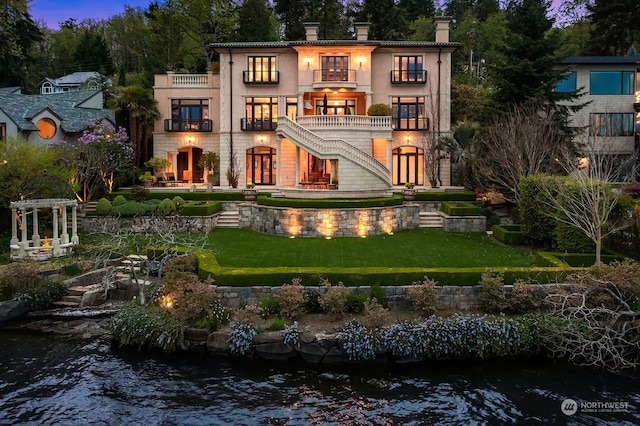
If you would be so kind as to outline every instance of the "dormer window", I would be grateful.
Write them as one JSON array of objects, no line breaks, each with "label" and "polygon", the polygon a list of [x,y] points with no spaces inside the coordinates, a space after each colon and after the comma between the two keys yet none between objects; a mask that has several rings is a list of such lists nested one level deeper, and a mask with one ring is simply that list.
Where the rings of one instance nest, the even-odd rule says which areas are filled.
[{"label": "dormer window", "polygon": [[277,62],[275,56],[250,56],[248,59],[247,69],[243,74],[243,79],[245,84],[277,84],[279,81],[279,74],[277,70]]}]

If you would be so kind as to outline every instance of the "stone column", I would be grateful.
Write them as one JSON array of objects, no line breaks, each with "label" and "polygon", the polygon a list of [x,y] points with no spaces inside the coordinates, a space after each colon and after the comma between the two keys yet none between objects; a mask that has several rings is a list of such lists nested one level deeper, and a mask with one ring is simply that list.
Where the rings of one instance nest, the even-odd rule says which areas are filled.
[{"label": "stone column", "polygon": [[61,239],[62,244],[66,244],[69,243],[69,236],[67,226],[67,220],[68,222],[67,215],[67,207],[66,205],[61,207],[62,209],[62,237],[61,235],[62,241]]},{"label": "stone column", "polygon": [[18,245],[19,241],[17,235],[17,208],[15,207],[11,207],[12,223],[12,237],[10,243],[13,247],[13,245]]},{"label": "stone column", "polygon": [[276,160],[279,164],[276,169],[276,188],[281,188],[282,186],[282,172],[281,174],[282,167],[283,161],[282,163],[281,141],[282,137],[276,137]]},{"label": "stone column", "polygon": [[301,181],[300,170],[300,149],[297,145],[296,147],[295,156],[295,188],[299,189],[300,187],[299,182]]},{"label": "stone column", "polygon": [[388,139],[387,148],[387,163],[386,165],[389,171],[390,178],[390,183],[394,182],[393,181],[393,175],[392,177],[393,169],[393,139]]},{"label": "stone column", "polygon": [[32,241],[33,247],[39,247],[40,245],[39,227],[38,220],[38,210],[37,206],[33,207],[33,211],[32,216],[33,222],[32,226],[33,230],[32,237]]},{"label": "stone column", "polygon": [[52,206],[53,228],[52,243],[51,241],[53,253],[52,253],[54,257],[58,256],[60,253],[59,225],[58,212],[59,206],[56,205]]},{"label": "stone column", "polygon": [[26,250],[30,244],[27,240],[27,216],[26,212],[27,208],[22,206],[21,211],[22,229],[22,239],[20,245],[20,252],[19,257],[24,258],[26,254]]},{"label": "stone column", "polygon": [[77,233],[77,206],[73,204],[72,209],[72,237],[71,241],[74,245],[79,243],[79,241]]}]

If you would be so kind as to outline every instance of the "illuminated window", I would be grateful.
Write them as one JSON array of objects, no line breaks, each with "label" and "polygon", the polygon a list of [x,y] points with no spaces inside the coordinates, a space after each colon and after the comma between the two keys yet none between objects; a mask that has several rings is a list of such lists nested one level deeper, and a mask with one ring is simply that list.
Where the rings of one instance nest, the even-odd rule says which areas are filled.
[{"label": "illuminated window", "polygon": [[278,83],[278,73],[276,67],[276,56],[268,56],[262,57],[263,56],[252,57],[254,56],[248,58],[248,70],[244,72],[244,83],[261,83],[263,84]]},{"label": "illuminated window", "polygon": [[426,74],[423,70],[423,56],[398,56],[394,58],[394,69],[392,72],[392,83],[424,83],[426,80]]},{"label": "illuminated window", "polygon": [[39,130],[39,136],[44,139],[51,139],[55,135],[57,127],[54,121],[48,118],[43,118],[38,121],[37,126]]}]

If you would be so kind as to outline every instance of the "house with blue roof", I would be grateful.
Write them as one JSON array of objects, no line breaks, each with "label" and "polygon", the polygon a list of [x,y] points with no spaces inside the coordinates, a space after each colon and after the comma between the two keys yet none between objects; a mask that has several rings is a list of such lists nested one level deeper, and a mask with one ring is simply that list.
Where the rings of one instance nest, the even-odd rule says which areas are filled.
[{"label": "house with blue roof", "polygon": [[15,137],[20,136],[30,141],[48,144],[62,140],[69,142],[75,142],[89,126],[93,122],[102,122],[106,120],[115,125],[115,117],[109,109],[103,108],[103,94],[101,90],[91,90],[43,95],[30,95],[22,94],[19,87],[0,88],[0,140],[4,141],[9,137]]}]

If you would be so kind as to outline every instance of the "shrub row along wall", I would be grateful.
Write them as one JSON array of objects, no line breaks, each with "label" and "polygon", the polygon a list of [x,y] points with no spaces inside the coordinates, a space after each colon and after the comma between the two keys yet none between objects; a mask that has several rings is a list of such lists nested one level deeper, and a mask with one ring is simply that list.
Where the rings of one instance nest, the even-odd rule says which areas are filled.
[{"label": "shrub row along wall", "polygon": [[87,216],[82,218],[80,227],[83,231],[93,233],[112,233],[120,231],[147,232],[157,232],[160,230],[163,232],[208,232],[214,229],[219,215],[205,216],[183,216],[173,215],[171,216],[140,216],[129,218],[106,216]]},{"label": "shrub row along wall", "polygon": [[[451,310],[474,311],[481,309],[480,294],[481,286],[436,286],[440,309]],[[276,294],[280,291],[280,287],[267,287],[261,286],[243,287],[216,286],[216,292],[221,298],[221,303],[226,307],[236,308],[246,304],[260,305],[262,300]],[[409,289],[414,286],[380,286],[385,292],[385,305],[392,310],[402,309],[406,310],[411,308],[411,303],[409,297]],[[556,288],[563,284],[550,284],[548,285],[531,285],[533,294],[538,300],[542,300],[547,294],[550,287]],[[351,293],[371,295],[371,286],[359,286],[357,287],[348,287]],[[304,286],[305,290],[310,291],[323,292],[325,288],[316,286]],[[510,293],[513,286],[505,285],[505,292]]]},{"label": "shrub row along wall", "polygon": [[360,236],[386,234],[402,230],[415,229],[419,228],[419,205],[406,205],[390,207],[341,209],[299,209],[274,207],[255,204],[240,204],[239,219],[240,228],[250,229],[259,232],[282,236],[315,237],[356,237]]}]

